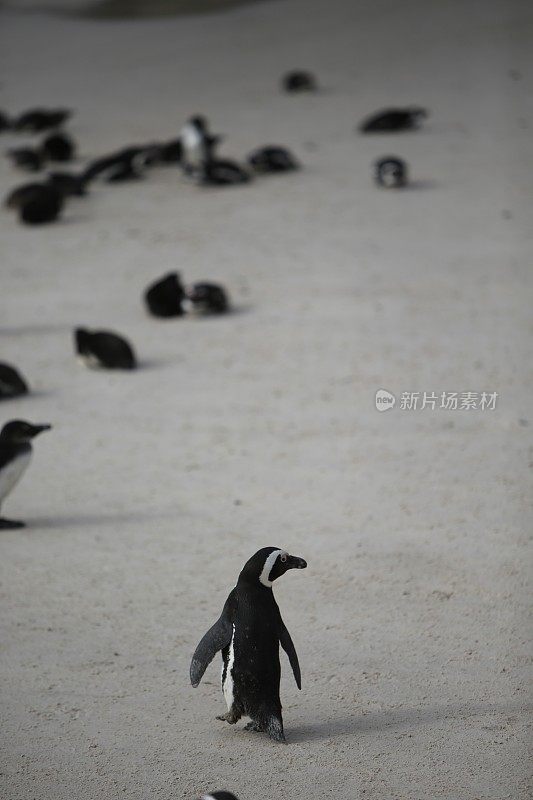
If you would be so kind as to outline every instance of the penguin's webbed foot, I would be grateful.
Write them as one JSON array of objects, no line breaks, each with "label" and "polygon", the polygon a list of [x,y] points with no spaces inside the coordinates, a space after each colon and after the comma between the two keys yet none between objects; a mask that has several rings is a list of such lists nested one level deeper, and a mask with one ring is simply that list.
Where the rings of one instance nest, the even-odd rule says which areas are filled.
[{"label": "penguin's webbed foot", "polygon": [[15,529],[25,528],[25,523],[21,521],[16,521],[3,518],[0,518],[0,529],[6,529],[4,530]]},{"label": "penguin's webbed foot", "polygon": [[216,719],[218,720],[227,722],[232,725],[239,721],[241,715],[237,714],[233,711],[228,711],[226,714],[217,716]]}]

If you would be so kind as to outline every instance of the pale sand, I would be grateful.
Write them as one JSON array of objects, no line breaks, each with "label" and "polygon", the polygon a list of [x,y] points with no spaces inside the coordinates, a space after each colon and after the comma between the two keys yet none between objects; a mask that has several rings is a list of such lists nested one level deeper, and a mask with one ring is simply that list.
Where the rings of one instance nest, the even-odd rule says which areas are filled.
[{"label": "pale sand", "polygon": [[[299,174],[259,180],[245,188],[204,191],[183,182],[175,170],[156,171],[138,185],[97,187],[87,201],[71,203],[61,224],[29,231],[2,212],[1,358],[19,365],[36,391],[28,400],[1,405],[1,421],[16,416],[54,423],[54,430],[37,440],[34,464],[4,508],[6,515],[27,519],[27,530],[0,534],[3,710],[0,796],[8,800],[184,799],[226,785],[243,800],[322,798],[483,800],[527,797],[526,675],[529,668],[526,583],[531,461],[531,280],[529,191],[531,187],[531,43],[526,2],[298,2],[255,4],[216,16],[123,23],[101,23],[7,12],[3,13],[1,107],[16,111],[37,103],[74,106],[78,112],[71,126],[86,158],[137,140],[172,136],[190,113],[204,112],[227,138],[223,152],[239,158],[262,142],[287,144],[306,165]],[[257,548],[272,543],[308,559],[308,571],[287,574],[274,589],[303,665],[303,691],[298,693],[284,655],[282,689],[288,747],[213,720],[224,708],[216,662],[197,691],[188,684],[189,658],[199,638],[216,617],[243,563]],[[228,286],[240,313],[222,319],[157,322],[146,317],[139,298],[146,283],[173,267],[190,279],[212,278]],[[136,374],[112,375],[85,371],[72,357],[71,328],[76,324],[112,327],[131,337],[146,367]],[[493,412],[375,412],[374,391],[382,386],[393,391],[497,391],[499,407]],[[419,134],[373,138],[357,137],[353,127],[367,113],[390,102],[426,104],[434,114]],[[402,193],[376,190],[371,181],[371,160],[389,152],[407,157],[416,186]],[[279,75],[292,66],[315,69],[324,90],[314,96],[286,97],[278,91]],[[1,180],[6,189],[21,179],[2,159]]]}]

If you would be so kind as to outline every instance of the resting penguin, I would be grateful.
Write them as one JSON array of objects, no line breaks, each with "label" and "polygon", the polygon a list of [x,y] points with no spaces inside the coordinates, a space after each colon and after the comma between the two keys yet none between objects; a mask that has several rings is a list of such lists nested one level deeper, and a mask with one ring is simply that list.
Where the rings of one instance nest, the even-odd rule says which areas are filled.
[{"label": "resting penguin", "polygon": [[28,386],[18,371],[13,367],[6,363],[0,362],[0,400],[5,399],[9,399],[28,394]]},{"label": "resting penguin", "polygon": [[228,296],[223,287],[216,284],[204,282],[194,284],[186,289],[186,296],[192,304],[192,310],[201,314],[218,314],[226,312],[229,306]]},{"label": "resting penguin", "polygon": [[279,643],[288,655],[298,688],[301,689],[301,675],[296,651],[272,592],[273,581],[290,569],[304,569],[307,565],[304,560],[276,547],[264,547],[246,562],[239,576],[236,587],[229,594],[219,619],[204,636],[195,650],[190,667],[190,677],[193,688],[198,686],[207,667],[217,652],[221,649],[223,659],[222,686],[228,709],[227,713],[216,718],[234,725],[244,714],[252,718],[245,730],[266,732],[275,741],[284,742],[282,708],[279,696],[280,674]]},{"label": "resting penguin", "polygon": [[38,150],[33,148],[26,147],[22,148],[16,148],[10,149],[7,153],[7,155],[11,160],[14,166],[18,167],[27,171],[34,172],[41,170],[44,164],[44,159],[42,153]]},{"label": "resting penguin", "polygon": [[417,129],[424,118],[428,116],[427,110],[419,107],[410,107],[401,109],[386,109],[376,113],[365,119],[359,126],[359,130],[364,133],[381,132],[398,132]]},{"label": "resting penguin", "polygon": [[42,109],[38,108],[29,110],[23,113],[14,121],[13,126],[17,132],[24,132],[37,133],[49,129],[58,127],[64,123],[72,114],[71,110],[61,109],[56,110]]},{"label": "resting penguin", "polygon": [[60,171],[55,171],[48,174],[47,183],[60,191],[64,197],[75,196],[80,197],[86,195],[86,182],[83,175]]},{"label": "resting penguin", "polygon": [[185,297],[185,292],[180,280],[178,273],[173,271],[149,286],[144,295],[145,302],[151,315],[157,317],[166,318],[181,316],[185,313],[182,304]]},{"label": "resting penguin", "polygon": [[377,185],[387,188],[401,188],[405,186],[407,182],[407,166],[404,160],[394,157],[385,157],[378,160],[374,166],[374,174]]},{"label": "resting penguin", "polygon": [[98,368],[131,370],[136,368],[136,359],[132,347],[124,338],[114,333],[106,331],[99,331],[91,332],[81,327],[74,330],[75,345],[80,361],[90,368]]},{"label": "resting penguin", "polygon": [[257,173],[267,173],[282,172],[296,169],[300,166],[297,161],[287,148],[276,146],[266,146],[254,150],[248,157],[248,162]]},{"label": "resting penguin", "polygon": [[312,73],[300,70],[295,70],[285,74],[282,79],[282,87],[286,92],[290,93],[306,91],[315,91],[317,87],[315,78]]},{"label": "resting penguin", "polygon": [[[40,433],[50,429],[51,425],[36,425],[20,420],[14,420],[5,424],[0,432],[0,509],[4,500],[16,485],[26,470],[31,459],[32,449],[31,440]],[[24,527],[23,522],[9,520],[0,517],[0,529],[12,529]]]},{"label": "resting penguin", "polygon": [[62,133],[55,133],[46,137],[42,143],[41,148],[41,152],[47,160],[58,162],[67,162],[73,159],[75,152],[75,145],[72,138]]}]

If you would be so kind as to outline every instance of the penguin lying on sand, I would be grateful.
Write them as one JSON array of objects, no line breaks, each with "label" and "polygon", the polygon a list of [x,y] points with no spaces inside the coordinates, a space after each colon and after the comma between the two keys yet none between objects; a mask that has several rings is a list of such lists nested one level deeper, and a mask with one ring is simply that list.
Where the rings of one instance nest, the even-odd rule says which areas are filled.
[{"label": "penguin lying on sand", "polygon": [[145,167],[147,158],[149,158],[149,149],[144,147],[136,146],[132,146],[103,157],[92,162],[85,170],[83,174],[84,181],[87,183],[97,178],[109,182],[119,182],[133,180],[140,178]]},{"label": "penguin lying on sand", "polygon": [[136,366],[136,360],[134,352],[130,344],[122,337],[114,333],[106,331],[99,331],[91,332],[83,328],[77,328],[74,332],[76,350],[81,361],[90,368],[99,368],[133,370]]},{"label": "penguin lying on sand", "polygon": [[222,650],[223,663],[222,686],[228,709],[227,713],[216,718],[234,724],[245,714],[253,720],[246,726],[246,730],[266,732],[274,741],[285,742],[279,693],[280,677],[279,644],[283,647],[288,656],[298,688],[301,689],[301,677],[297,654],[289,633],[284,624],[272,591],[273,581],[290,569],[304,569],[307,565],[304,560],[275,547],[266,547],[258,551],[244,565],[235,588],[230,592],[219,619],[204,636],[196,648],[190,667],[190,677],[193,688],[198,686],[208,665],[218,651]]},{"label": "penguin lying on sand", "polygon": [[26,224],[41,224],[55,221],[63,209],[64,201],[63,193],[53,186],[48,184],[31,183],[21,186],[12,191],[5,200],[6,207],[18,210],[20,221]]},{"label": "penguin lying on sand", "polygon": [[299,70],[294,70],[285,74],[282,79],[282,86],[285,92],[291,93],[307,91],[316,91],[317,86],[315,77],[310,72]]},{"label": "penguin lying on sand", "polygon": [[219,314],[228,311],[229,303],[227,295],[224,289],[219,285],[206,282],[200,282],[194,284],[186,289],[186,296],[192,304],[192,308],[196,313],[211,314]]},{"label": "penguin lying on sand", "polygon": [[23,148],[14,148],[7,151],[7,155],[11,160],[14,166],[27,171],[34,172],[41,170],[44,164],[44,159],[42,154],[39,150],[34,148],[25,147]]},{"label": "penguin lying on sand", "polygon": [[4,399],[8,399],[28,394],[28,386],[20,374],[15,368],[8,364],[0,362],[0,400]]},{"label": "penguin lying on sand", "polygon": [[47,181],[49,185],[53,186],[61,192],[64,197],[75,196],[84,196],[86,193],[86,182],[82,174],[76,174],[60,171],[55,171],[48,174]]},{"label": "penguin lying on sand", "polygon": [[206,162],[201,166],[197,168],[193,167],[188,169],[187,173],[197,184],[205,186],[220,186],[240,184],[246,183],[250,181],[250,174],[243,169],[240,165],[233,161],[226,159],[213,159]]},{"label": "penguin lying on sand", "polygon": [[415,130],[420,127],[421,121],[428,116],[427,110],[415,106],[402,109],[387,109],[376,113],[368,117],[360,124],[359,129],[362,133],[377,132],[398,132],[410,130]]},{"label": "penguin lying on sand", "polygon": [[149,286],[144,295],[145,302],[150,313],[156,317],[167,318],[181,316],[184,314],[182,303],[185,298],[185,292],[177,272],[171,272],[165,276]]},{"label": "penguin lying on sand", "polygon": [[75,152],[75,145],[71,137],[61,133],[54,133],[45,138],[41,145],[41,152],[45,159],[56,162],[67,162],[73,159]]},{"label": "penguin lying on sand", "polygon": [[378,160],[374,166],[374,175],[377,184],[385,188],[401,188],[405,186],[407,182],[407,164],[402,160],[395,157],[385,157]]},{"label": "penguin lying on sand", "polygon": [[297,161],[287,148],[276,146],[266,146],[255,150],[249,155],[247,161],[257,173],[265,173],[282,172],[296,169],[300,166]]},{"label": "penguin lying on sand", "polygon": [[50,129],[58,127],[64,123],[72,114],[71,110],[61,109],[56,110],[38,109],[31,109],[21,114],[13,123],[13,128],[18,132],[38,133]]},{"label": "penguin lying on sand", "polygon": [[[20,420],[14,420],[5,424],[0,432],[0,509],[4,500],[16,485],[26,470],[31,459],[32,449],[31,440],[40,433],[50,429],[51,425],[36,425]],[[5,519],[0,517],[0,529],[12,529],[24,527],[24,523]]]}]

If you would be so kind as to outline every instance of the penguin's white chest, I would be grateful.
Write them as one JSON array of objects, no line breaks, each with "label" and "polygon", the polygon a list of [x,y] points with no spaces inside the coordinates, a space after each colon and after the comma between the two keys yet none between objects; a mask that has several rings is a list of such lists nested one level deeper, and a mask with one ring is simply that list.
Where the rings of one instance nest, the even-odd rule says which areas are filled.
[{"label": "penguin's white chest", "polygon": [[0,473],[0,504],[4,499],[12,490],[21,478],[28,466],[31,459],[31,451],[18,456],[12,461],[4,466]]},{"label": "penguin's white chest", "polygon": [[196,165],[201,164],[203,157],[203,137],[194,125],[187,125],[182,129],[180,137],[184,151],[185,161],[192,165]]},{"label": "penguin's white chest", "polygon": [[234,652],[235,630],[235,624],[233,624],[233,629],[232,636],[229,648],[227,665],[225,665],[225,673],[223,683],[223,691],[228,710],[229,712],[233,704],[234,697],[233,692],[234,683],[233,678],[233,669],[235,653]]}]

